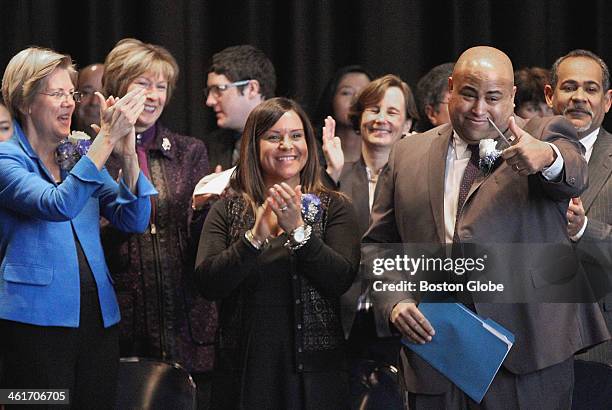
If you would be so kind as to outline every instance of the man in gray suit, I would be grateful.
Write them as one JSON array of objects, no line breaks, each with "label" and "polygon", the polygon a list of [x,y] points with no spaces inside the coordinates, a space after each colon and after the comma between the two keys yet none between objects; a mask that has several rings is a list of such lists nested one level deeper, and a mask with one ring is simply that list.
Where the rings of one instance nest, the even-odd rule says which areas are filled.
[{"label": "man in gray suit", "polygon": [[[514,92],[512,63],[504,53],[494,48],[481,46],[468,49],[459,57],[449,81],[451,122],[419,135],[404,138],[395,145],[380,179],[370,227],[363,242],[386,243],[552,243],[569,244],[565,214],[570,198],[580,195],[587,183],[586,163],[582,157],[575,131],[569,122],[561,117],[537,118],[525,124],[512,116]],[[575,352],[610,338],[597,304],[558,303],[554,304],[494,304],[475,301],[473,308],[477,313],[496,321],[514,333],[516,341],[481,403],[481,408],[528,408],[536,404],[541,408],[559,409],[571,407],[573,383],[573,356]],[[411,409],[428,408],[465,408],[476,404],[447,379],[408,349],[403,348],[401,354],[401,376]],[[387,323],[386,333],[398,332],[415,343],[427,343],[436,337],[434,329],[418,308],[418,295],[410,292],[373,292],[377,323]],[[483,138],[497,138],[488,118],[507,134],[516,136],[511,147],[503,150],[503,161],[487,174],[478,169],[478,150],[473,149]],[[532,273],[535,285],[543,255],[532,252],[516,258],[518,268]],[[473,172],[473,183],[466,189],[463,181]]]},{"label": "man in gray suit", "polygon": [[[588,163],[589,185],[580,197],[573,198],[568,210],[568,232],[572,240],[577,243],[577,248],[582,262],[596,289],[605,293],[600,304],[609,329],[612,329],[612,294],[610,294],[610,251],[612,247],[612,215],[610,211],[612,192],[612,135],[601,127],[603,120],[612,103],[612,94],[609,70],[605,62],[592,52],[585,50],[574,50],[554,62],[551,71],[551,84],[544,87],[547,101],[556,115],[564,115],[574,126],[585,150],[585,157]],[[612,364],[612,343],[608,342],[590,350],[580,358]],[[608,251],[602,255],[599,250]]]}]

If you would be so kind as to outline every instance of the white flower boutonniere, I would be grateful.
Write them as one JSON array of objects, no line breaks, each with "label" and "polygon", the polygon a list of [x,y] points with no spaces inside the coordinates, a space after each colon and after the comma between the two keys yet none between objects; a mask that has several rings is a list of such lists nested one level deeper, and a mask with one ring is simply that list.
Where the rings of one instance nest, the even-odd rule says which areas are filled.
[{"label": "white flower boutonniere", "polygon": [[495,166],[496,162],[500,157],[502,152],[496,148],[497,142],[492,139],[482,139],[479,143],[479,167],[485,174],[489,174]]},{"label": "white flower boutonniere", "polygon": [[169,151],[171,148],[171,143],[168,138],[164,137],[162,141],[162,149],[165,151]]}]

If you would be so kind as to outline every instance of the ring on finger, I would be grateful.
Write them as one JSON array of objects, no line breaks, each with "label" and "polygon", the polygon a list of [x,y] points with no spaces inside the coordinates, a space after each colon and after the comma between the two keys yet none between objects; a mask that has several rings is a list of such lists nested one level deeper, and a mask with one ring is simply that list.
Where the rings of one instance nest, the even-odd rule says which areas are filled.
[{"label": "ring on finger", "polygon": [[283,212],[287,211],[288,208],[287,205],[282,206],[284,207],[279,208],[280,211]]}]

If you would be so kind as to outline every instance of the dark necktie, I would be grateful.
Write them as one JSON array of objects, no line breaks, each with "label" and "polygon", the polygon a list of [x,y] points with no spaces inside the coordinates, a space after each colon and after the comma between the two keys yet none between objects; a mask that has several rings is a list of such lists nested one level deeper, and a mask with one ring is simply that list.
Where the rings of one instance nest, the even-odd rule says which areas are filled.
[{"label": "dark necktie", "polygon": [[460,186],[454,232],[453,239],[453,243],[457,243],[460,242],[457,230],[463,206],[472,185],[476,177],[479,173],[479,146],[476,144],[469,144],[468,148],[471,152],[471,156],[463,174]]}]

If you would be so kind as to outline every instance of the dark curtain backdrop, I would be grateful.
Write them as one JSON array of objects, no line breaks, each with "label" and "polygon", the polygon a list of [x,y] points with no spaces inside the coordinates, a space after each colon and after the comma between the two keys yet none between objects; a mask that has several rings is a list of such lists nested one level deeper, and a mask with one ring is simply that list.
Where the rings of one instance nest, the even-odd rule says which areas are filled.
[{"label": "dark curtain backdrop", "polygon": [[[431,0],[380,1],[370,0],[247,0],[243,1],[227,0],[0,0],[0,72],[15,53],[30,45],[46,46],[71,55],[79,66],[101,61],[118,40],[128,36],[165,46],[173,53],[182,69],[177,90],[164,115],[163,122],[178,131],[199,137],[214,128],[214,119],[203,103],[202,92],[211,55],[227,46],[248,43],[260,48],[273,60],[279,80],[277,94],[297,99],[309,110],[314,107],[320,91],[335,69],[346,64],[363,64],[375,74],[397,73],[412,86],[433,65],[454,60],[465,48],[479,44],[493,45],[507,52],[517,68],[524,66],[550,66],[557,57],[574,48],[589,48],[612,65],[612,2],[606,0],[584,1],[569,0],[535,1],[467,0],[463,1]],[[608,129],[612,129],[612,121],[607,119]]]}]

